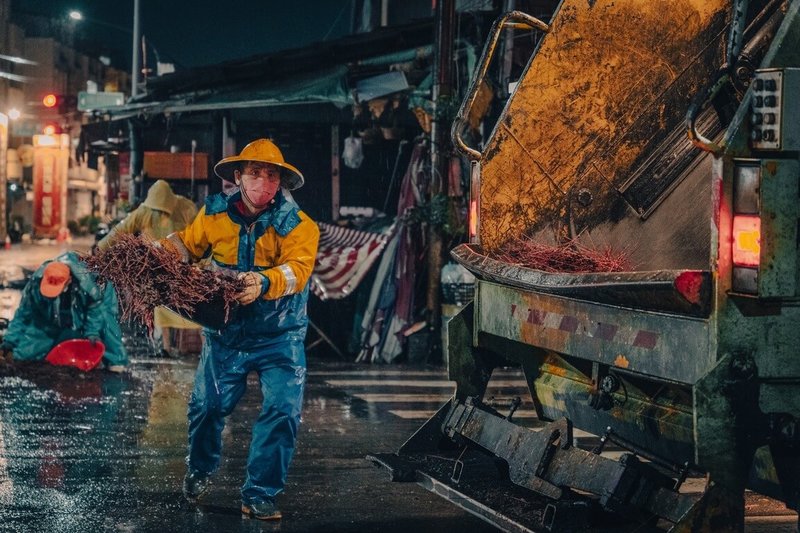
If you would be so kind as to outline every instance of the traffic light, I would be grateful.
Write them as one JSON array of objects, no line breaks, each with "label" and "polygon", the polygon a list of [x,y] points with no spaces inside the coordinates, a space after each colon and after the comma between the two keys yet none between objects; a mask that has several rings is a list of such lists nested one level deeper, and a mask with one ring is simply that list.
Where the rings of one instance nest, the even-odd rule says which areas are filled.
[{"label": "traffic light", "polygon": [[47,109],[54,111],[62,115],[75,111],[77,102],[77,97],[74,95],[67,95],[55,93],[48,93],[43,96],[41,101],[43,106]]},{"label": "traffic light", "polygon": [[48,135],[53,135],[62,133],[62,129],[60,125],[53,123],[47,123],[43,128],[43,134]]},{"label": "traffic light", "polygon": [[51,93],[47,93],[42,99],[42,104],[47,108],[54,108],[60,104],[63,99],[59,95]]}]

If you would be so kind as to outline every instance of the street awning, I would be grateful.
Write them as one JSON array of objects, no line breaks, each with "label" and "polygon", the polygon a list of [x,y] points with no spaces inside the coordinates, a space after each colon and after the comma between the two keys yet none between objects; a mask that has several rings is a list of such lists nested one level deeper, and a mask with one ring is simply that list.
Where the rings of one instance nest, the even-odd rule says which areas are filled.
[{"label": "street awning", "polygon": [[322,104],[329,104],[340,108],[350,105],[352,101],[347,85],[347,66],[340,65],[335,67],[312,73],[305,73],[281,80],[183,94],[163,101],[134,103],[97,110],[115,119],[126,118],[144,114],[148,115],[170,113],[197,112],[227,109],[254,108]]}]

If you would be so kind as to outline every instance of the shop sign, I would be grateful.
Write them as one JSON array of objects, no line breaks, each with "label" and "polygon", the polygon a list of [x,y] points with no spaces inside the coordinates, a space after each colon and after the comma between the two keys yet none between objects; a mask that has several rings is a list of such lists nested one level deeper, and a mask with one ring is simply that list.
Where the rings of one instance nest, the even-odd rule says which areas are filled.
[{"label": "shop sign", "polygon": [[192,175],[192,154],[184,152],[177,153],[167,152],[144,152],[143,170],[150,179],[187,179],[204,180],[207,178],[208,164],[208,154],[200,152],[194,153],[194,175]]},{"label": "shop sign", "polygon": [[65,134],[60,135],[38,135],[34,137],[33,186],[33,210],[34,234],[39,237],[56,237],[59,230],[64,224],[64,209],[66,198],[66,174],[69,158],[69,137]]}]

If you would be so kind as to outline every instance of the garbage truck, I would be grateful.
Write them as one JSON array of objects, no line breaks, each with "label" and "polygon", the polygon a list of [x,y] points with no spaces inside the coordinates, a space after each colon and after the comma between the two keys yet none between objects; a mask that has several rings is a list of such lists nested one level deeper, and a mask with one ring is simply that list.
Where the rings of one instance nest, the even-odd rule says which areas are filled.
[{"label": "garbage truck", "polygon": [[[746,489],[799,509],[800,487],[800,271],[798,267],[798,223],[800,212],[800,1],[680,0],[667,3],[644,0],[563,0],[547,24],[523,12],[505,13],[495,22],[452,129],[452,142],[471,162],[469,242],[457,246],[450,255],[477,277],[474,301],[448,323],[448,377],[455,382],[455,394],[396,451],[368,456],[395,481],[417,483],[507,531],[649,530],[690,531],[742,531]],[[542,37],[483,147],[477,144],[471,128],[482,119],[475,104],[504,31],[523,28],[539,31]],[[520,238],[539,242],[620,251],[631,265],[623,271],[597,272],[547,271],[504,259],[499,249]],[[494,369],[520,367],[542,427],[528,427],[484,397]],[[597,436],[593,448],[575,446],[577,429]],[[687,489],[687,479],[696,481],[696,490]]]}]

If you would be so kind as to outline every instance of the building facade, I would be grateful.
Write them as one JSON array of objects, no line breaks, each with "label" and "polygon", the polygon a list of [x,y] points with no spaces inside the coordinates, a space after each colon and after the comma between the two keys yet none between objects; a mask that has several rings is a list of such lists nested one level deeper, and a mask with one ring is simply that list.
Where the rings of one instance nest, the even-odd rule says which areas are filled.
[{"label": "building facade", "polygon": [[101,161],[90,168],[86,161],[76,159],[75,154],[85,117],[77,108],[78,95],[82,92],[115,91],[130,93],[130,74],[109,65],[108,60],[88,51],[78,50],[74,44],[73,28],[58,19],[13,12],[10,0],[0,0],[0,110],[7,118],[6,144],[0,177],[0,195],[7,195],[7,200],[0,202],[5,210],[0,223],[0,240],[4,240],[8,229],[13,241],[34,229],[36,195],[35,178],[38,174],[34,170],[36,146],[34,135],[58,135],[57,145],[62,146],[62,134],[67,136],[66,196],[60,202],[68,223],[73,227],[81,227],[80,221],[97,216],[105,210],[104,201],[106,195]]}]

